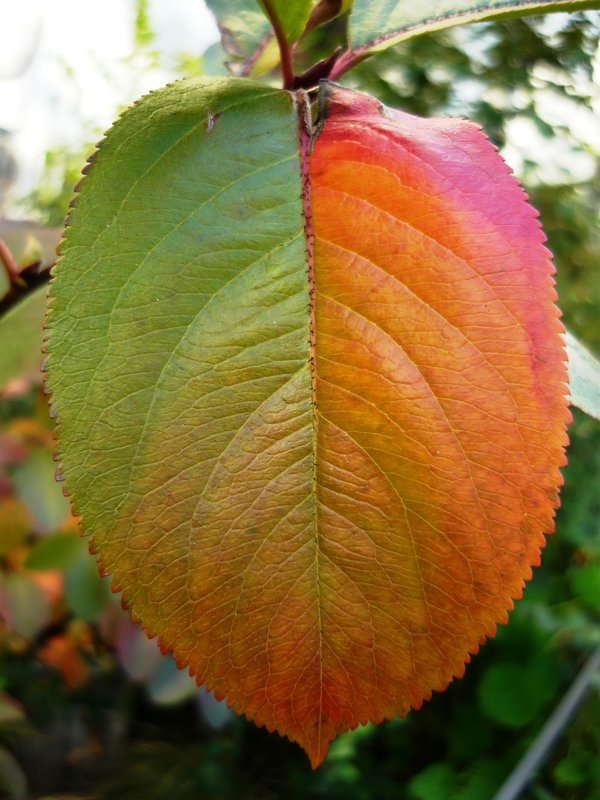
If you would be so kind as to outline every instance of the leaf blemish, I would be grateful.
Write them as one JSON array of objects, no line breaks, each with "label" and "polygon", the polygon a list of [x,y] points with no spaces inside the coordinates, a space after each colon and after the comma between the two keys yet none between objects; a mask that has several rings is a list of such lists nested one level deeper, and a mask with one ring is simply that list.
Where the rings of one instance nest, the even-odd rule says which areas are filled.
[{"label": "leaf blemish", "polygon": [[220,117],[220,113],[212,114],[209,110],[207,113],[207,125],[206,129],[209,136],[214,129],[216,123]]}]

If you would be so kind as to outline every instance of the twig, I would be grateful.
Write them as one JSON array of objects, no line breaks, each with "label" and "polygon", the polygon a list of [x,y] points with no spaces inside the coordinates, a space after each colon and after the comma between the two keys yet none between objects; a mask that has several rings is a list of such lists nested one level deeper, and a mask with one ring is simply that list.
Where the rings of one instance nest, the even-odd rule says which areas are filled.
[{"label": "twig", "polygon": [[600,670],[600,644],[592,654],[563,698],[549,718],[544,726],[528,750],[496,794],[492,800],[516,800],[532,778],[536,770],[543,762],[587,693],[594,678]]},{"label": "twig", "polygon": [[272,4],[271,0],[262,0],[262,3],[273,28],[279,46],[284,89],[291,90],[294,85],[293,61],[292,48],[288,42],[278,17]]},{"label": "twig", "polygon": [[360,53],[355,50],[348,50],[341,54],[341,55],[334,64],[329,77],[331,81],[336,81],[344,74],[356,66],[369,57],[369,53]]}]

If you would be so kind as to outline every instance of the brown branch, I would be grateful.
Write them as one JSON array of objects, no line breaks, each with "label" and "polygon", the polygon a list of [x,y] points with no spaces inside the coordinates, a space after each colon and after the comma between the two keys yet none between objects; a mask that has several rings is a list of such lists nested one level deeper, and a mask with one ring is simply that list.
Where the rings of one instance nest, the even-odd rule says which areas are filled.
[{"label": "brown branch", "polygon": [[262,4],[273,28],[279,46],[283,81],[283,89],[292,90],[294,85],[293,56],[291,46],[288,42],[271,0],[262,0]]}]

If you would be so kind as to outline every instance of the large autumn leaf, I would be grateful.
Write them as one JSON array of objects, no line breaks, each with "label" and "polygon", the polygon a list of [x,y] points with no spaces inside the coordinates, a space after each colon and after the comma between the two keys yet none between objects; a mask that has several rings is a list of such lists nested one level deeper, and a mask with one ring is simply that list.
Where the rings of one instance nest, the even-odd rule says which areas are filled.
[{"label": "large autumn leaf", "polygon": [[59,454],[67,487],[100,561],[146,628],[205,684],[246,716],[299,742],[317,766],[335,735],[360,723],[406,713],[452,680],[520,594],[553,520],[567,421],[564,354],[549,261],[535,213],[496,152],[474,125],[458,120],[424,120],[388,110],[370,98],[325,83],[320,90],[320,117],[314,133],[303,128],[304,97],[233,79],[181,82],[142,99],[109,132],[83,183],[52,283],[48,329],[48,385],[59,421]]}]

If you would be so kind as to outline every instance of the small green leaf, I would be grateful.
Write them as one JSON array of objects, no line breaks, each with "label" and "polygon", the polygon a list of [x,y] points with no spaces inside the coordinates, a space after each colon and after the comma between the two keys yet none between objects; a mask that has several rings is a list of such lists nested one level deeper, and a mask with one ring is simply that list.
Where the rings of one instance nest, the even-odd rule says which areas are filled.
[{"label": "small green leaf", "polygon": [[212,692],[204,691],[198,691],[196,698],[197,703],[205,723],[212,729],[217,731],[223,729],[232,719],[234,712],[229,708],[224,700],[218,701]]},{"label": "small green leaf", "polygon": [[481,709],[489,718],[502,725],[515,728],[524,726],[533,720],[544,705],[554,694],[556,687],[556,678],[554,672],[542,660],[524,665],[508,663],[497,663],[488,669],[479,685],[479,701]]},{"label": "small green leaf", "polygon": [[50,533],[55,532],[66,519],[69,513],[69,502],[63,495],[55,478],[56,466],[53,460],[50,450],[41,448],[32,452],[25,461],[16,468],[12,476],[12,482],[17,494],[28,508],[37,524],[39,531]]},{"label": "small green leaf", "polygon": [[572,573],[571,582],[573,589],[584,605],[596,609],[600,611],[600,564],[589,563]]},{"label": "small green leaf", "polygon": [[[271,6],[279,21],[288,42],[293,43],[300,37],[306,26],[313,5],[312,0],[297,0],[293,3],[288,0],[270,0]],[[259,0],[260,4],[267,14],[264,2]]]},{"label": "small green leaf", "polygon": [[207,77],[212,77],[227,76],[229,72],[226,64],[227,56],[221,43],[217,42],[210,46],[202,55],[202,74]]},{"label": "small green leaf", "polygon": [[238,62],[239,69],[232,69],[237,74],[248,74],[254,61],[272,36],[271,26],[256,0],[207,0],[207,5],[214,15],[220,30],[223,48],[233,62]]},{"label": "small green leaf", "polygon": [[42,337],[42,328],[45,311],[46,299],[46,287],[42,286],[29,294],[0,318],[0,340],[2,344],[0,351],[0,389],[4,388],[9,382],[22,376],[39,375],[39,369],[42,359],[41,349]]},{"label": "small green leaf", "polygon": [[0,748],[0,788],[2,791],[2,797],[8,800],[27,800],[28,796],[27,781],[26,777],[18,762],[12,754],[4,748]]},{"label": "small green leaf", "polygon": [[79,618],[88,621],[94,621],[100,616],[111,600],[110,584],[108,580],[100,577],[95,559],[84,552],[67,572],[65,576],[65,597],[70,608]]},{"label": "small green leaf", "polygon": [[28,510],[20,499],[9,496],[0,498],[0,557],[4,557],[14,549],[24,542],[30,533],[31,525],[31,517]]},{"label": "small green leaf", "polygon": [[83,539],[77,534],[57,534],[40,539],[32,548],[25,563],[25,567],[30,570],[39,571],[57,570],[64,571],[74,564],[83,551],[87,553],[87,548]]},{"label": "small green leaf", "polygon": [[442,29],[464,23],[524,16],[530,14],[542,14],[550,12],[600,8],[598,0],[513,0],[431,0],[419,3],[412,0],[355,0],[351,14],[349,28],[349,41],[354,55],[375,53],[389,48],[404,40],[430,31]]},{"label": "small green leaf", "polygon": [[590,416],[600,420],[600,362],[571,334],[567,332],[566,337],[571,403],[579,408]]},{"label": "small green leaf", "polygon": [[0,691],[0,725],[10,725],[24,721],[26,717],[25,712],[20,703],[4,691]]},{"label": "small green leaf", "polygon": [[147,685],[147,691],[152,701],[159,705],[173,705],[189,699],[199,692],[198,686],[187,670],[180,670],[170,655],[161,659],[157,665]]},{"label": "small green leaf", "polygon": [[456,787],[456,777],[450,765],[445,762],[437,762],[429,766],[412,779],[408,786],[408,796],[413,800],[446,800],[453,795]]},{"label": "small green leaf", "polygon": [[138,682],[147,681],[162,658],[156,639],[149,639],[141,627],[132,623],[123,626],[120,630],[116,645],[116,651],[119,662],[131,680]]},{"label": "small green leaf", "polygon": [[48,615],[48,603],[43,591],[29,576],[17,573],[13,573],[5,575],[0,575],[0,613],[10,629],[27,639],[31,639],[45,626]]}]

